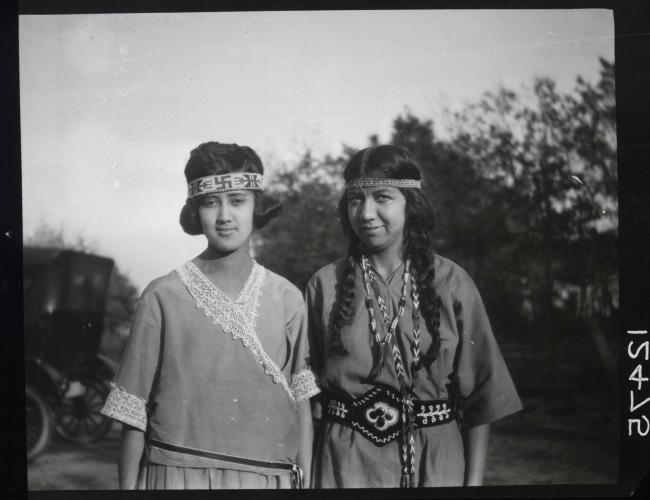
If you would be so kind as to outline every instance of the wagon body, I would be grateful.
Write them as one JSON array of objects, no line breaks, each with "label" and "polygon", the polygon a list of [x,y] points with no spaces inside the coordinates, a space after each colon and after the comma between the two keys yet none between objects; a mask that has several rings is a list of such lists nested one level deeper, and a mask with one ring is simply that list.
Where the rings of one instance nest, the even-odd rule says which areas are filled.
[{"label": "wagon body", "polygon": [[109,389],[109,382],[114,374],[114,366],[98,352],[104,327],[104,319],[110,278],[114,264],[112,259],[76,251],[53,248],[24,247],[23,276],[26,396],[26,420],[27,458],[33,459],[46,448],[53,432],[66,439],[80,443],[101,439],[110,429],[111,420],[99,413]]},{"label": "wagon body", "polygon": [[74,376],[70,372],[83,368],[85,359],[94,359],[98,352],[104,325],[104,318],[109,282],[114,263],[112,259],[75,251],[52,248],[41,248],[25,247],[23,255],[24,289],[24,314],[25,346],[27,356],[43,360],[62,372]]}]

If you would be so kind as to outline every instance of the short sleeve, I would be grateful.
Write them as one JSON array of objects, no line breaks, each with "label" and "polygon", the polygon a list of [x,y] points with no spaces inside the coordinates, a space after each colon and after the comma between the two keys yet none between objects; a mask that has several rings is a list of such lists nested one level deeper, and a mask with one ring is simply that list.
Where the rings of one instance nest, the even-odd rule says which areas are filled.
[{"label": "short sleeve", "polygon": [[468,277],[453,296],[454,313],[459,336],[459,342],[456,360],[457,388],[463,428],[467,429],[494,421],[521,410],[522,405],[494,335],[481,297],[473,281]]},{"label": "short sleeve", "polygon": [[294,308],[294,314],[291,316],[287,325],[287,333],[290,339],[293,339],[292,345],[291,380],[289,386],[294,399],[297,401],[307,400],[320,392],[310,365],[310,354],[306,311],[302,296],[298,293],[298,299]]},{"label": "short sleeve", "polygon": [[101,413],[124,423],[145,431],[147,426],[147,404],[149,400],[160,356],[161,334],[161,313],[160,306],[154,293],[149,293],[145,290],[137,308],[126,347],[121,359],[116,375],[111,385],[112,387]]},{"label": "short sleeve", "polygon": [[[323,355],[323,351],[322,318],[323,299],[321,291],[315,278],[312,278],[307,285],[305,293],[305,298],[307,310],[308,324],[308,330],[311,354],[311,362],[312,368],[316,374],[322,373],[324,360]],[[316,398],[312,402],[312,415],[315,420],[320,420],[322,417],[322,405],[320,399]]]}]

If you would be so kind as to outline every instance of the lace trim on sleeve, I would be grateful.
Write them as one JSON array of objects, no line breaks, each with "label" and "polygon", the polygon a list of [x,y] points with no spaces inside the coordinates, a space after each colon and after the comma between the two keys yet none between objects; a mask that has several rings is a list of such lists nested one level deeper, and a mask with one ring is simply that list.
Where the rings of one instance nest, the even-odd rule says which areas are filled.
[{"label": "lace trim on sleeve", "polygon": [[111,382],[111,390],[105,402],[104,406],[101,410],[101,414],[117,420],[146,432],[147,423],[146,402],[143,398],[130,394],[124,389]]},{"label": "lace trim on sleeve", "polygon": [[290,385],[290,389],[296,401],[306,400],[321,392],[316,383],[315,377],[312,371],[308,369],[304,369],[293,375]]}]

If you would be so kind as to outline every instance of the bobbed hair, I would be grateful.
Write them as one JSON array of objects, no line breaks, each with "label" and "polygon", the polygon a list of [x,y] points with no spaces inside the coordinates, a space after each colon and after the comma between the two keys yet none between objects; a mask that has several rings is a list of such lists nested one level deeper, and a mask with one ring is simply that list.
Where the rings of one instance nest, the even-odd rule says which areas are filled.
[{"label": "bobbed hair", "polygon": [[[432,339],[431,347],[422,358],[420,366],[430,364],[436,359],[440,345],[439,325],[440,321],[440,301],[434,286],[435,275],[434,262],[433,234],[435,227],[435,215],[429,200],[421,189],[399,188],[406,201],[404,235],[402,250],[402,258],[411,257],[412,276],[416,281],[420,299],[420,310]],[[345,181],[363,178],[408,179],[421,180],[422,174],[416,162],[404,148],[390,145],[382,145],[364,149],[358,152],[351,158],[343,172]],[[354,232],[350,223],[347,208],[347,196],[345,192],[339,201],[338,210],[339,218],[344,232],[349,240],[348,255],[345,261],[341,280],[338,285],[332,325],[333,332],[332,353],[343,355],[347,353],[341,337],[341,328],[350,322],[355,313],[354,280],[355,266],[359,263],[361,255],[365,250],[363,243]]]},{"label": "bobbed hair", "polygon": [[[184,170],[185,178],[188,183],[195,179],[211,175],[218,175],[236,172],[264,173],[264,168],[261,160],[252,148],[235,144],[224,144],[217,142],[205,142],[192,150]],[[258,229],[262,228],[282,211],[282,206],[278,200],[255,190],[255,205],[253,215],[253,228]],[[186,234],[195,235],[203,234],[197,210],[205,195],[187,200],[180,213],[180,223]]]}]

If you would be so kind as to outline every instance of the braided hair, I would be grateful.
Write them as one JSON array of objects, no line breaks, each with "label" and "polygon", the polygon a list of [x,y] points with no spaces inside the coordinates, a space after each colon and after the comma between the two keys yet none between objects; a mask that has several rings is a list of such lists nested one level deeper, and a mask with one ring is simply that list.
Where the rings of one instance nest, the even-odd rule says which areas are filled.
[{"label": "braided hair", "polygon": [[[435,271],[434,267],[433,232],[435,225],[435,218],[433,210],[428,199],[420,189],[399,188],[406,201],[404,235],[402,251],[402,257],[410,256],[413,275],[416,280],[420,296],[420,311],[432,339],[431,346],[421,360],[421,364],[430,365],[437,357],[440,345],[440,335],[439,330],[441,301],[434,288]],[[342,327],[349,324],[355,312],[354,272],[364,248],[362,242],[352,229],[347,213],[347,195],[344,193],[338,204],[339,219],[349,240],[348,252],[338,281],[332,321],[332,335],[331,353],[342,355],[347,354],[341,336]],[[345,182],[362,177],[421,180],[421,171],[406,149],[390,145],[384,145],[364,149],[358,152],[350,159],[343,173]]]}]

